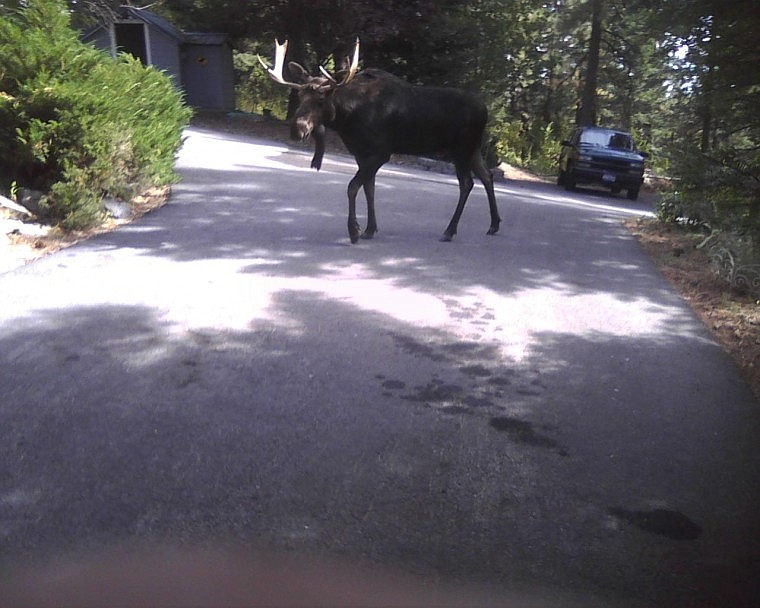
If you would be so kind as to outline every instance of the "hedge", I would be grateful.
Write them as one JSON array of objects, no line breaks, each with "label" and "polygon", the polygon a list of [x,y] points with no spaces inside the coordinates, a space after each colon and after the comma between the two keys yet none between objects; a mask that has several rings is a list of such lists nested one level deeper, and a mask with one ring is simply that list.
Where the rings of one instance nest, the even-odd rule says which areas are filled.
[{"label": "hedge", "polygon": [[83,228],[99,223],[103,216],[103,199],[108,196],[128,200],[143,188],[175,182],[174,158],[191,113],[169,77],[127,55],[114,58],[79,41],[77,33],[70,27],[70,15],[64,0],[29,0],[22,9],[0,13],[0,188],[27,187],[45,192],[44,206],[50,219],[68,228]]}]

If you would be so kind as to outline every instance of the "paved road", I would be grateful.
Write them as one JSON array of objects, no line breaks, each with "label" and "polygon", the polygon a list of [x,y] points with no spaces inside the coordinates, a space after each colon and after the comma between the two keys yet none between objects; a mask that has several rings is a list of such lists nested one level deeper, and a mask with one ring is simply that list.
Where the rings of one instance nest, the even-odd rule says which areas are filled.
[{"label": "paved road", "polygon": [[[482,598],[520,606],[743,606],[758,598],[760,410],[737,371],[655,270],[619,221],[642,212],[625,200],[591,192],[570,195],[551,185],[512,183],[498,185],[503,231],[489,238],[486,195],[477,185],[453,243],[437,241],[452,212],[457,192],[454,179],[401,167],[382,170],[377,183],[379,235],[352,247],[345,232],[345,187],[354,167],[349,158],[329,158],[319,174],[309,169],[310,152],[192,129],[178,161],[183,178],[167,206],[131,225],[0,276],[0,579],[4,595],[26,593],[37,606],[52,587],[61,599],[96,569],[113,590],[121,577],[181,576],[184,591],[209,583],[211,595],[245,587],[251,567],[281,571],[279,559],[296,559],[309,576],[268,578],[286,597],[297,581],[319,579],[322,601],[344,583],[365,599],[391,602],[367,581],[402,579],[400,594],[447,591],[435,601]],[[229,578],[222,586],[207,582],[222,563]]]}]

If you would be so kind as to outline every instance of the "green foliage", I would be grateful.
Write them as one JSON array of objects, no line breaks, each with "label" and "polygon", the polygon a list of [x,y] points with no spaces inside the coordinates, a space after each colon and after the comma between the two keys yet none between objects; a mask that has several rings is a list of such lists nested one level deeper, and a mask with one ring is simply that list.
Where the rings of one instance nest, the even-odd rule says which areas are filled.
[{"label": "green foliage", "polygon": [[503,161],[514,165],[518,165],[523,163],[522,151],[524,150],[524,143],[522,133],[522,123],[518,120],[508,120],[502,115],[497,115],[492,118],[492,123],[489,128],[490,133],[496,139],[495,144],[495,149],[497,154]]},{"label": "green foliage", "polygon": [[678,201],[678,218],[694,223],[703,223],[713,228],[749,234],[757,240],[760,235],[760,160],[748,152],[740,154],[734,149],[718,149],[705,154],[691,148],[672,156],[673,167],[680,177],[678,193],[669,195]]},{"label": "green foliage", "polygon": [[269,62],[273,47],[273,43],[261,44],[245,44],[243,50],[238,50],[233,53],[233,63],[237,76],[238,84],[236,88],[237,109],[258,114],[269,112],[277,118],[285,119],[287,111],[287,96],[283,92],[282,88],[272,81],[268,75],[262,68],[257,57],[260,56]]},{"label": "green foliage", "polygon": [[714,231],[700,246],[706,248],[711,265],[715,273],[739,293],[750,294],[756,298],[760,297],[760,251],[755,240],[744,235],[733,232]]},{"label": "green foliage", "polygon": [[69,26],[69,15],[64,2],[57,0],[32,0],[23,8],[0,20],[0,130],[0,180],[6,185],[13,181],[48,193],[47,204],[51,218],[69,228],[82,228],[98,222],[102,215],[101,201],[104,196],[129,198],[139,189],[148,185],[170,183],[175,177],[173,170],[174,155],[181,142],[181,132],[190,117],[179,95],[168,77],[127,55],[114,59],[79,42],[76,34]]},{"label": "green foliage", "polygon": [[684,203],[681,194],[674,190],[661,195],[655,206],[655,213],[657,217],[662,223],[673,224],[684,218]]},{"label": "green foliage", "polygon": [[757,111],[760,100],[760,64],[757,53],[756,34],[760,21],[752,2],[741,0],[730,3],[718,3],[711,0],[700,0],[682,7],[675,23],[681,26],[672,34],[670,45],[686,51],[671,59],[670,94],[672,112],[661,117],[673,127],[667,147],[669,169],[678,179],[678,217],[693,223],[701,223],[724,235],[733,234],[733,238],[723,238],[728,243],[744,243],[732,253],[740,265],[749,250],[760,251],[760,115]]},{"label": "green foliage", "polygon": [[498,155],[507,162],[552,172],[560,141],[576,124],[589,70],[592,7],[597,7],[601,32],[595,101],[598,124],[631,130],[640,148],[652,154],[648,163],[657,175],[672,178],[678,189],[664,197],[657,211],[663,217],[735,232],[757,240],[760,229],[760,66],[756,42],[760,19],[753,0],[537,0],[400,1],[350,0],[250,0],[247,12],[209,0],[165,0],[161,5],[190,29],[207,26],[233,34],[237,48],[236,65],[241,84],[239,91],[242,107],[255,112],[267,108],[282,117],[288,93],[271,85],[255,60],[255,52],[270,58],[273,37],[290,38],[289,58],[311,67],[343,54],[357,34],[361,39],[364,65],[386,69],[414,83],[456,86],[482,92],[491,112],[490,129]]},{"label": "green foliage", "polygon": [[553,124],[543,125],[539,122],[530,122],[525,115],[519,120],[511,120],[501,111],[497,110],[493,116],[489,131],[492,136],[496,138],[495,146],[496,152],[500,159],[512,165],[523,166],[542,174],[551,174],[556,170],[557,162],[561,146]]}]

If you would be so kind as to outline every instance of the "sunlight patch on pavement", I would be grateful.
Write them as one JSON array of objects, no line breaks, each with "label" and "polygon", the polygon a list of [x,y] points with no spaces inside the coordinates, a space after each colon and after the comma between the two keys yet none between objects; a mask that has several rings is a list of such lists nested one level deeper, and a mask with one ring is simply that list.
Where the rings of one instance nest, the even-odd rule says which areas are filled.
[{"label": "sunlight patch on pavement", "polygon": [[[541,286],[502,293],[481,285],[463,286],[448,293],[430,292],[409,285],[400,270],[418,259],[388,258],[382,267],[391,270],[398,265],[400,271],[397,276],[379,275],[373,268],[361,263],[325,264],[318,275],[284,275],[278,271],[282,263],[278,256],[259,250],[257,256],[241,260],[208,260],[168,264],[155,259],[140,272],[141,291],[174,334],[202,330],[245,332],[262,323],[273,324],[295,338],[312,330],[310,317],[291,307],[294,293],[313,294],[315,302],[334,302],[353,307],[357,312],[381,315],[393,321],[426,330],[441,331],[464,340],[473,340],[497,346],[504,357],[519,362],[535,354],[539,334],[560,333],[580,336],[641,337],[654,340],[665,339],[681,331],[679,308],[654,303],[644,298],[621,298],[615,293],[589,292],[548,280]],[[113,303],[128,304],[136,287],[122,284],[100,285]]]},{"label": "sunlight patch on pavement", "polygon": [[[299,167],[279,161],[277,158],[291,152],[288,147],[270,144],[259,144],[249,141],[237,141],[225,139],[220,139],[208,133],[189,128],[185,130],[186,136],[183,146],[183,152],[180,156],[177,164],[179,168],[197,167],[205,170],[244,171],[250,169],[285,169],[293,171],[312,171],[309,166]],[[248,158],[256,160],[250,165],[240,164]],[[194,165],[187,160],[192,159],[200,159]]]},{"label": "sunlight patch on pavement", "polygon": [[643,298],[627,303],[607,293],[577,293],[557,285],[539,288],[523,289],[506,296],[484,287],[469,287],[465,296],[451,298],[450,311],[456,305],[469,314],[458,322],[460,332],[466,333],[467,337],[496,342],[504,356],[519,362],[532,355],[536,342],[536,335],[550,333],[572,334],[581,337],[605,335],[612,337],[646,336],[653,339],[668,333],[667,326],[678,312],[671,307],[654,306]]},{"label": "sunlight patch on pavement", "polygon": [[[263,326],[274,327],[295,338],[317,330],[312,305],[335,305],[335,316],[353,310],[359,315],[379,315],[381,321],[367,319],[378,326],[403,325],[433,334],[441,334],[495,346],[504,357],[520,363],[535,354],[546,334],[576,335],[582,337],[642,338],[658,342],[693,331],[693,320],[675,305],[658,304],[647,298],[568,285],[541,273],[526,287],[507,292],[476,284],[447,286],[431,271],[425,270],[430,281],[426,287],[409,280],[409,267],[418,267],[423,261],[410,256],[388,257],[375,264],[347,261],[320,265],[316,272],[311,264],[298,268],[299,260],[308,257],[304,251],[276,252],[261,248],[243,250],[231,259],[209,259],[180,262],[161,256],[145,256],[144,250],[121,248],[118,256],[103,252],[81,258],[78,265],[87,276],[88,262],[98,279],[78,282],[73,290],[66,272],[48,275],[46,289],[56,295],[55,310],[75,309],[87,301],[86,305],[151,308],[169,342],[156,344],[155,329],[131,335],[129,344],[112,344],[116,356],[130,366],[151,365],[170,354],[172,341],[197,331],[240,336]],[[296,266],[285,263],[288,257]]]},{"label": "sunlight patch on pavement", "polygon": [[[309,331],[308,319],[299,317],[287,309],[293,293],[311,293],[320,301],[332,301],[353,307],[358,311],[382,315],[397,322],[420,328],[444,332],[468,340],[476,340],[496,345],[504,356],[519,362],[534,354],[538,335],[549,333],[573,334],[581,337],[605,335],[616,338],[637,336],[655,340],[666,338],[679,331],[679,310],[673,307],[655,304],[643,298],[624,300],[611,293],[597,292],[579,292],[571,286],[552,284],[503,294],[483,286],[473,285],[445,295],[432,294],[406,285],[400,278],[377,275],[372,269],[361,263],[324,266],[319,276],[283,276],[266,270],[279,264],[275,258],[262,257],[246,261],[245,273],[235,273],[231,267],[222,270],[220,261],[187,263],[184,273],[176,275],[174,285],[169,288],[173,298],[183,303],[164,302],[167,320],[186,330],[202,328],[245,330],[261,322],[273,323],[294,336]],[[205,281],[197,282],[200,275],[207,277]],[[202,272],[199,263],[207,266]]]},{"label": "sunlight patch on pavement", "polygon": [[602,201],[594,200],[587,195],[580,194],[573,196],[565,193],[553,192],[543,193],[535,191],[528,192],[516,189],[496,186],[495,191],[502,194],[507,194],[525,198],[542,205],[565,207],[573,207],[579,209],[605,212],[621,217],[631,216],[636,217],[655,217],[651,210],[634,207],[622,200],[613,204],[608,204]]}]

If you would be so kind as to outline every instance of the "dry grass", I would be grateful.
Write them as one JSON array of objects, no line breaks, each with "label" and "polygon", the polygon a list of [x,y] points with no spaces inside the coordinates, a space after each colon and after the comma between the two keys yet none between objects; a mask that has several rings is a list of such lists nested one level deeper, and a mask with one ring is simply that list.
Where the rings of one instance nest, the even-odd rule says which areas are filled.
[{"label": "dry grass", "polygon": [[735,292],[712,271],[706,252],[695,247],[704,237],[677,226],[662,224],[659,220],[629,220],[628,227],[638,239],[644,249],[671,284],[711,331],[715,338],[737,363],[760,400],[760,302],[748,295]]}]

